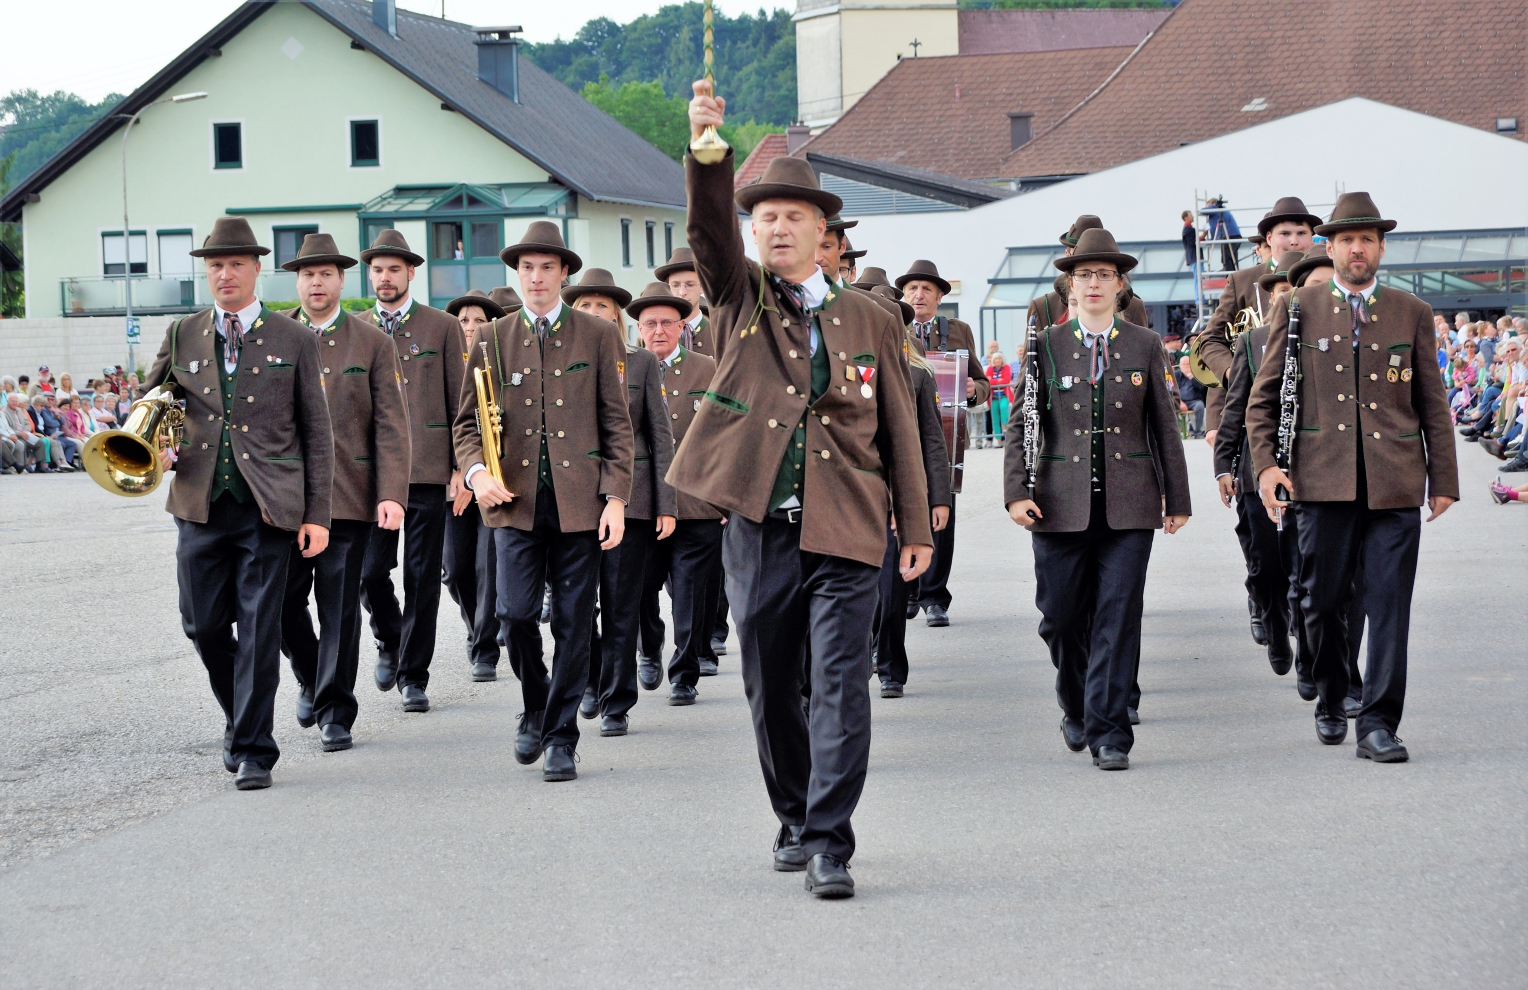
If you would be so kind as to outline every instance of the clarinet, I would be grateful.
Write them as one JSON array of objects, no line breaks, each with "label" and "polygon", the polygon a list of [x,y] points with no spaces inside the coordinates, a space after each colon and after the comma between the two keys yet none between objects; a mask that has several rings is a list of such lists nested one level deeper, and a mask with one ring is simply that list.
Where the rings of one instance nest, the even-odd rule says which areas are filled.
[{"label": "clarinet", "polygon": [[[1299,408],[1299,387],[1300,309],[1297,299],[1292,293],[1289,298],[1286,352],[1280,390],[1280,414],[1275,455],[1275,464],[1287,474],[1290,470]],[[1289,494],[1283,485],[1278,485],[1275,492],[1276,498],[1282,501],[1288,500]],[[1278,524],[1279,531],[1283,529],[1283,512],[1281,509]]]},{"label": "clarinet", "polygon": [[1029,500],[1034,500],[1036,489],[1036,476],[1041,437],[1040,418],[1037,399],[1039,388],[1037,334],[1035,321],[1032,315],[1027,330],[1026,357],[1024,369],[1024,382],[1025,396],[1021,408],[1025,426],[1023,454]]}]

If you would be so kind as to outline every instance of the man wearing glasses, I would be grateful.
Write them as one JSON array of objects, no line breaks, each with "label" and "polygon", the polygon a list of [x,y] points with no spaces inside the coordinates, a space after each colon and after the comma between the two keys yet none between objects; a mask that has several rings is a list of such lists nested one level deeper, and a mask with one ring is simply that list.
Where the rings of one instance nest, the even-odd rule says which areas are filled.
[{"label": "man wearing glasses", "polygon": [[[1069,275],[1078,310],[1072,320],[1041,332],[1037,342],[1039,437],[1031,437],[1025,415],[1013,415],[1006,432],[1004,498],[1011,519],[1032,532],[1040,629],[1057,670],[1057,696],[1064,713],[1060,726],[1066,746],[1075,753],[1090,748],[1094,764],[1104,770],[1126,770],[1134,738],[1128,706],[1139,650],[1144,585],[1155,528],[1173,534],[1188,521],[1190,502],[1186,464],[1167,381],[1163,348],[1155,334],[1116,315],[1115,304],[1122,275],[1136,265],[1136,259],[1121,252],[1109,231],[1098,228],[1083,231],[1073,253],[1054,262]],[[1034,443],[1033,475],[1026,468],[1025,450]],[[1022,409],[1026,395],[1021,386],[1017,407]]]}]

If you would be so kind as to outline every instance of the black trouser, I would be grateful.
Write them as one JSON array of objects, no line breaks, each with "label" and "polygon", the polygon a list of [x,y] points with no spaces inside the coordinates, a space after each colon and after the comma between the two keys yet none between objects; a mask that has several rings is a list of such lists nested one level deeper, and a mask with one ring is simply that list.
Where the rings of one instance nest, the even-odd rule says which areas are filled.
[{"label": "black trouser", "polygon": [[588,685],[598,695],[600,714],[607,716],[625,716],[636,703],[638,696],[636,654],[638,631],[638,615],[647,562],[656,538],[653,521],[628,517],[622,542],[614,549],[601,552],[598,590],[600,605],[597,618],[590,623],[591,645]]},{"label": "black trouser", "polygon": [[1358,570],[1383,578],[1363,581],[1359,591],[1368,623],[1369,642],[1361,709],[1356,719],[1359,739],[1379,727],[1395,732],[1401,720],[1405,693],[1410,612],[1417,564],[1421,522],[1419,509],[1374,510],[1357,500],[1350,502],[1298,502],[1300,557],[1300,582],[1304,620],[1314,653],[1313,671],[1321,709],[1339,715],[1350,685],[1350,619]]},{"label": "black trouser", "polygon": [[643,657],[661,663],[666,635],[666,627],[662,618],[659,594],[668,579],[665,555],[660,552],[661,543],[655,543],[653,551],[648,554],[644,574],[643,584],[639,598],[638,633],[640,653]]},{"label": "black trouser", "polygon": [[398,564],[399,530],[385,530],[374,525],[364,562],[361,601],[371,615],[371,630],[380,648],[398,656],[398,686],[427,686],[434,647],[441,589],[441,566],[447,505],[445,484],[411,484],[402,531],[404,548],[403,571],[404,606],[400,610],[390,573]]},{"label": "black trouser", "polygon": [[1284,551],[1276,525],[1268,516],[1259,494],[1239,494],[1236,505],[1238,518],[1236,531],[1243,548],[1247,572],[1245,587],[1259,613],[1270,644],[1274,645],[1287,656],[1289,635],[1290,574],[1286,567]]},{"label": "black trouser", "polygon": [[1037,587],[1036,602],[1042,616],[1039,629],[1057,669],[1057,698],[1066,715],[1082,721],[1089,748],[1095,756],[1102,745],[1130,752],[1134,735],[1126,712],[1139,660],[1144,585],[1155,531],[1109,529],[1101,503],[1095,503],[1089,527],[1081,532],[1032,534]]},{"label": "black trouser", "polygon": [[[695,687],[699,678],[699,660],[712,657],[711,640],[716,612],[717,573],[721,554],[722,526],[719,519],[677,520],[673,534],[667,539],[656,543],[648,573],[665,578],[670,592],[676,645],[668,669],[669,682]],[[652,589],[652,603],[657,603],[655,585]]]},{"label": "black trouser", "polygon": [[[553,489],[542,487],[537,490],[533,527],[529,532],[508,527],[495,529],[498,576],[498,615],[505,631],[512,665],[518,669],[526,713],[543,712],[543,745],[576,745],[578,739],[577,710],[588,681],[590,640],[596,591],[600,573],[600,547],[596,530],[562,533]],[[552,613],[550,627],[555,643],[550,682],[546,679],[539,625],[545,583],[549,580],[552,586]]]},{"label": "black trouser", "polygon": [[[1285,511],[1282,531],[1270,520],[1267,525],[1275,532],[1286,577],[1286,590],[1288,605],[1288,621],[1296,639],[1295,663],[1297,671],[1309,674],[1314,664],[1314,653],[1304,620],[1300,586],[1299,515],[1293,511]],[[1348,697],[1356,700],[1362,697],[1362,679],[1358,659],[1364,632],[1363,575],[1361,566],[1355,574],[1352,603],[1349,609],[1346,662],[1349,673]],[[1266,509],[1261,517],[1267,521]]]},{"label": "black trouser", "polygon": [[270,770],[280,757],[273,735],[274,705],[279,679],[281,612],[287,576],[288,556],[295,535],[262,522],[260,505],[253,499],[241,504],[226,493],[211,504],[207,524],[177,519],[178,537],[176,553],[180,611],[184,633],[193,643],[207,671],[211,687],[232,731],[230,750],[234,763],[250,762]]},{"label": "black trouser", "polygon": [[485,663],[496,668],[500,657],[498,638],[500,630],[496,613],[497,581],[493,531],[486,524],[478,507],[470,504],[460,517],[448,511],[442,558],[446,588],[459,607],[467,632],[469,664]]},{"label": "black trouser", "polygon": [[[848,861],[856,846],[850,819],[863,789],[870,745],[870,697],[867,679],[869,633],[877,595],[878,568],[848,559],[801,551],[800,525],[772,516],[757,524],[734,513],[724,529],[723,548],[729,595],[740,640],[742,676],[752,715],[763,776],[772,806],[781,824],[803,825],[802,844],[805,854],[829,853]],[[804,714],[802,704],[803,652],[809,648],[812,659],[810,718]]]},{"label": "black trouser", "polygon": [[952,597],[947,587],[952,564],[956,523],[956,496],[951,494],[948,522],[944,529],[933,533],[934,546],[933,557],[929,567],[920,578],[918,586],[918,601],[923,607],[934,603],[948,610]]},{"label": "black trouser", "polygon": [[[295,540],[290,550],[282,622],[282,647],[298,683],[314,692],[313,710],[318,725],[337,723],[348,729],[353,726],[359,709],[354,692],[357,675],[360,637],[360,585],[363,563],[373,524],[362,520],[332,520],[326,549],[315,557],[305,558]],[[309,593],[314,591],[318,607],[319,633],[315,638],[308,606]]]},{"label": "black trouser", "polygon": [[908,681],[909,667],[905,646],[906,607],[913,586],[900,577],[900,549],[895,535],[888,526],[887,550],[883,559],[878,582],[879,597],[872,642],[876,658],[876,673],[881,677],[904,684]]},{"label": "black trouser", "polygon": [[714,626],[711,636],[713,642],[726,643],[730,632],[728,622],[729,603],[727,597],[725,585],[725,570],[719,559],[716,584],[717,590],[717,607],[715,615]]}]

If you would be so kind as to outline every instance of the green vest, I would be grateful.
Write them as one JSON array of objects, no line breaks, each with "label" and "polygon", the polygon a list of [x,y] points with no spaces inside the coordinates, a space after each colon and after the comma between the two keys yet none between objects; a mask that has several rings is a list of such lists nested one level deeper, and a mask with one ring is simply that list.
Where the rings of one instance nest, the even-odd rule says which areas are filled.
[{"label": "green vest", "polygon": [[[1105,391],[1107,375],[1102,375],[1091,389],[1091,427],[1090,450],[1091,485],[1092,491],[1103,491],[1105,487],[1106,458],[1104,433]],[[1085,342],[1079,320],[1073,318],[1068,325],[1076,337]],[[1105,348],[1118,334],[1119,319],[1116,315],[1111,331],[1104,338]]]},{"label": "green vest", "polygon": [[[542,370],[541,374],[540,435],[538,467],[538,491],[543,488],[550,490],[554,489],[549,451],[546,436],[545,381],[546,340],[537,334]],[[548,336],[557,332],[562,327],[567,308],[565,303],[558,320],[549,326]],[[520,311],[526,327],[535,335],[534,320],[523,307]]]},{"label": "green vest", "polygon": [[[794,495],[804,504],[805,427],[806,415],[805,411],[793,431],[791,440],[778,471],[769,501],[769,511],[774,511]],[[822,306],[811,317],[818,334],[818,346],[810,358],[811,382],[808,409],[824,394],[829,386],[831,369],[825,337],[822,332],[820,315],[834,303],[841,293],[831,286]]]},{"label": "green vest", "polygon": [[[252,499],[252,493],[238,466],[238,459],[231,446],[230,412],[235,398],[237,373],[228,374],[224,362],[225,348],[223,335],[214,332],[215,364],[218,375],[223,408],[222,427],[210,498],[210,502],[214,502],[226,492],[242,505]],[[263,322],[266,312],[262,306],[261,314],[246,332],[252,331]]]}]

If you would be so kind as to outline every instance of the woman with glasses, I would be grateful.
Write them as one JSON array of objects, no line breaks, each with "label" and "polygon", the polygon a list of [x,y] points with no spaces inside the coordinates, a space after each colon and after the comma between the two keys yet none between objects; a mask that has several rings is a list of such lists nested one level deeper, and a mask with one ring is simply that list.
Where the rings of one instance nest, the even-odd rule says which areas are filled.
[{"label": "woman with glasses", "polygon": [[1090,748],[1095,765],[1106,770],[1126,770],[1133,741],[1129,702],[1138,656],[1145,579],[1155,528],[1174,533],[1187,522],[1190,506],[1187,471],[1159,337],[1115,314],[1122,277],[1138,262],[1120,251],[1112,235],[1102,227],[1083,230],[1073,253],[1054,262],[1069,278],[1078,302],[1070,321],[1047,329],[1037,336],[1035,411],[1039,429],[1033,433],[1026,410],[1029,386],[1023,374],[1006,435],[1004,499],[1011,519],[1032,532],[1041,633],[1057,669],[1057,696],[1064,713],[1060,727],[1067,747],[1076,753]]}]

